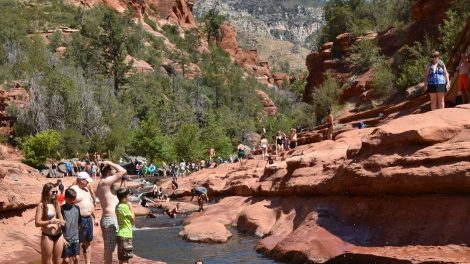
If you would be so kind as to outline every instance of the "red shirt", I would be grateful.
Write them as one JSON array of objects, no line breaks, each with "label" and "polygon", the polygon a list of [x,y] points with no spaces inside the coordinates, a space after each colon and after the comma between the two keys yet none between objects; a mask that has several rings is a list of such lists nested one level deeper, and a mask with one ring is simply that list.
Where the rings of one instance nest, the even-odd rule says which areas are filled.
[{"label": "red shirt", "polygon": [[66,195],[59,193],[57,197],[59,204],[59,205],[63,205],[65,200],[65,196]]}]

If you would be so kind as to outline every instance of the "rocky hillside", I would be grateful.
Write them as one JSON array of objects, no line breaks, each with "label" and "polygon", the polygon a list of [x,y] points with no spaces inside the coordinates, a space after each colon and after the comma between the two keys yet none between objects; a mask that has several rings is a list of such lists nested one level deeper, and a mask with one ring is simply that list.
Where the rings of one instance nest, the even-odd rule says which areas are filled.
[{"label": "rocky hillside", "polygon": [[[314,47],[314,41],[316,32],[320,26],[322,19],[322,9],[315,4],[321,5],[321,1],[285,1],[281,0],[271,1],[252,1],[232,0],[228,1],[206,0],[201,0],[196,2],[194,10],[196,16],[201,17],[218,2],[217,8],[221,13],[226,15],[233,24],[238,32],[238,39],[242,47],[259,49],[262,59],[272,63],[279,61],[287,55],[287,60],[291,65],[298,68],[303,65],[303,59],[308,49]],[[267,49],[272,48],[274,44],[274,51],[267,52]],[[289,54],[276,54],[276,52],[281,53],[283,50]],[[286,51],[286,45],[291,47]],[[269,57],[272,55],[277,57]]]}]

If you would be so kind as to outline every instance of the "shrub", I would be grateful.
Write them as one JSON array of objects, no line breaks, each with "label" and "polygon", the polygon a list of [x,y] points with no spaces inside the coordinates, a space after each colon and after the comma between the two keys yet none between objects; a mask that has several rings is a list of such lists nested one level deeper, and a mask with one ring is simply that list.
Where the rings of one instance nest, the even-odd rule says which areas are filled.
[{"label": "shrub", "polygon": [[470,15],[470,1],[466,0],[455,0],[452,6],[446,13],[446,18],[439,28],[441,35],[441,42],[442,40],[441,48],[443,51],[444,58],[447,58],[448,54],[451,50],[456,41],[457,37],[464,28],[466,24],[467,19]]},{"label": "shrub", "polygon": [[394,93],[395,89],[394,82],[395,77],[390,66],[384,61],[378,65],[375,71],[373,82],[374,92],[378,95],[382,97],[387,97]]},{"label": "shrub", "polygon": [[315,113],[318,118],[326,115],[328,110],[338,108],[338,100],[340,88],[340,85],[334,77],[331,72],[327,72],[325,76],[326,76],[325,80],[321,87],[317,88],[313,93],[313,104],[315,107]]},{"label": "shrub", "polygon": [[60,143],[61,136],[57,131],[53,130],[46,130],[39,133],[34,136],[28,137],[24,142],[22,148],[24,152],[25,158],[23,162],[36,168],[42,168],[48,158],[56,156],[56,152],[58,147]]},{"label": "shrub", "polygon": [[375,41],[368,40],[362,41],[355,45],[351,54],[348,58],[346,58],[347,63],[351,65],[355,74],[362,74],[370,68],[380,62],[384,58],[380,54],[379,49]]},{"label": "shrub", "polygon": [[397,69],[398,74],[398,78],[396,84],[399,89],[403,90],[409,87],[417,84],[424,81],[425,70],[427,65],[430,63],[430,57],[435,46],[433,42],[427,37],[423,43],[419,42],[415,42],[415,43],[412,47],[406,46],[395,56],[394,61],[395,68]]}]

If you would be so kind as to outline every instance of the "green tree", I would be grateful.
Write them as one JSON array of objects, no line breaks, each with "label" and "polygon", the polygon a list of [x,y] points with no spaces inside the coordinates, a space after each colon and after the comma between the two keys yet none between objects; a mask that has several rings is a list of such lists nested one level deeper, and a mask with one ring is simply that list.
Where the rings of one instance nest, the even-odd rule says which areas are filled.
[{"label": "green tree", "polygon": [[134,133],[131,145],[131,152],[136,155],[141,155],[146,157],[150,160],[155,160],[159,159],[168,160],[172,158],[173,154],[171,142],[170,138],[163,135],[160,131],[160,125],[155,115],[151,113],[145,120],[141,121],[139,127]]},{"label": "green tree", "polygon": [[187,161],[194,161],[199,159],[203,157],[203,150],[199,135],[198,127],[193,124],[187,123],[181,126],[177,134],[174,139],[174,147],[177,158],[183,159]]},{"label": "green tree", "polygon": [[79,131],[71,129],[67,129],[61,132],[61,140],[59,150],[62,155],[67,158],[73,158],[81,156],[81,154],[85,153],[88,149],[89,142],[87,141],[86,137],[82,135]]},{"label": "green tree", "polygon": [[43,167],[47,159],[55,156],[58,147],[60,143],[61,137],[57,131],[53,130],[46,130],[39,133],[34,136],[28,137],[24,142],[22,147],[25,157],[23,162],[34,167],[39,168]]},{"label": "green tree", "polygon": [[211,8],[208,12],[203,18],[202,20],[204,24],[204,29],[207,35],[207,41],[210,43],[211,40],[215,40],[218,41],[220,37],[220,27],[222,24],[226,19],[226,17],[220,14],[220,12],[215,8]]},{"label": "green tree", "polygon": [[220,115],[213,114],[209,114],[206,120],[207,125],[201,128],[201,139],[203,146],[203,150],[208,150],[212,146],[216,150],[217,156],[226,157],[230,155],[233,151],[233,146],[232,146],[230,138],[226,135],[226,131],[224,127],[220,121]]},{"label": "green tree", "polygon": [[102,49],[102,55],[104,59],[103,64],[106,73],[113,75],[114,90],[116,95],[118,95],[122,85],[127,83],[126,73],[131,69],[131,61],[127,65],[124,61],[126,57],[127,53],[126,45],[127,41],[126,28],[124,23],[115,12],[111,10],[107,10],[104,15],[103,20],[100,26],[102,31],[99,37],[99,45]]}]

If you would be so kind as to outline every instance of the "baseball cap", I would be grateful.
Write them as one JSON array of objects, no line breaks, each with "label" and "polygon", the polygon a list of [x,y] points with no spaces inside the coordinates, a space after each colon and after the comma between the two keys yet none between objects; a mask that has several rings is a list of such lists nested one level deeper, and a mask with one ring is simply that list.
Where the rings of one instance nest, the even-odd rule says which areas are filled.
[{"label": "baseball cap", "polygon": [[77,176],[77,179],[83,180],[84,179],[88,182],[90,183],[94,181],[93,180],[89,175],[87,172],[81,171],[83,172],[79,172]]}]

